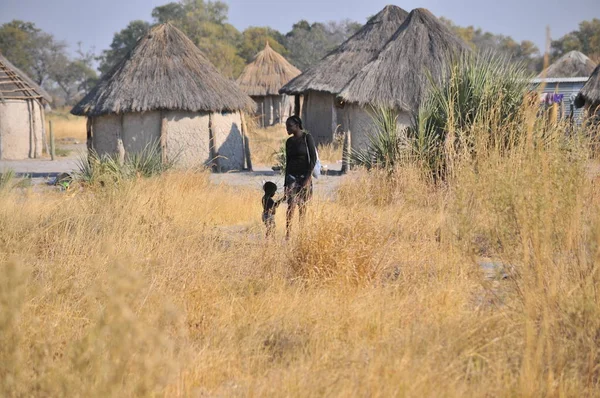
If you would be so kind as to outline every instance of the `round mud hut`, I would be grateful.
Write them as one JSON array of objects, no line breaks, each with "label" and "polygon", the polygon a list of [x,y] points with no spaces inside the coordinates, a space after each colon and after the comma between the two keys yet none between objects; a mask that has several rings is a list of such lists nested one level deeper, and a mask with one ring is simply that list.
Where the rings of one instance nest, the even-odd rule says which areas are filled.
[{"label": "round mud hut", "polygon": [[588,115],[600,119],[600,63],[594,70],[584,86],[583,87],[578,94],[575,101],[575,105],[580,108],[584,107],[588,113]]},{"label": "round mud hut", "polygon": [[448,62],[452,57],[470,51],[469,47],[442,22],[426,9],[419,8],[411,11],[408,16],[386,45],[373,60],[362,68],[340,93],[343,107],[338,114],[343,114],[343,129],[351,134],[351,148],[363,148],[368,142],[368,134],[376,129],[373,120],[372,109],[379,107],[396,110],[398,114],[398,124],[408,126],[412,123],[412,114],[416,112],[426,93],[429,82],[428,74],[436,82],[441,82],[442,77],[449,67]]},{"label": "round mud hut", "polygon": [[354,76],[379,53],[408,16],[408,12],[396,6],[388,5],[384,9],[374,16],[357,32],[316,64],[288,83],[279,92],[283,94],[294,95],[302,95],[304,99],[301,111],[296,108],[295,113],[301,113],[306,129],[314,136],[317,143],[327,143],[332,141],[335,133],[338,132],[342,119],[338,114],[339,104],[336,97]]},{"label": "round mud hut", "polygon": [[271,48],[268,41],[265,48],[257,54],[252,62],[246,66],[239,78],[237,80],[238,85],[256,102],[257,106],[256,116],[258,117],[259,124],[263,127],[271,126],[280,123],[284,123],[287,118],[293,114],[294,110],[294,97],[283,94],[279,94],[279,90],[292,79],[299,75],[301,71],[288,62],[284,57]]},{"label": "round mud hut", "polygon": [[45,126],[44,105],[51,102],[51,97],[32,80],[0,54],[0,159],[7,160],[15,160],[40,157],[42,153]]},{"label": "round mud hut", "polygon": [[235,83],[222,76],[185,34],[170,24],[157,25],[139,39],[135,47],[72,109],[71,114],[88,116],[88,147],[99,154],[117,154],[121,160],[129,154],[141,152],[150,145],[159,145],[163,161],[174,161],[177,166],[186,167],[209,165],[220,171],[244,169],[245,139],[242,127],[242,111],[254,112],[255,104]]}]

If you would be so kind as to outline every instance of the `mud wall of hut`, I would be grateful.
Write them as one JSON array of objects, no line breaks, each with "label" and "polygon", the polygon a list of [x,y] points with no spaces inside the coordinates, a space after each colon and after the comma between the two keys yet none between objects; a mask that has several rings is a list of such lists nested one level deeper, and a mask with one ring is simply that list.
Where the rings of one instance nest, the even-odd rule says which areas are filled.
[{"label": "mud wall of hut", "polygon": [[43,109],[40,103],[34,100],[5,100],[0,103],[0,159],[15,160],[30,158],[36,158],[42,156],[44,120]]},{"label": "mud wall of hut", "polygon": [[140,152],[149,145],[154,144],[165,148],[167,159],[176,161],[176,166],[185,168],[206,165],[215,165],[219,171],[240,170],[244,167],[244,143],[241,131],[241,118],[239,113],[211,113],[203,112],[195,113],[182,111],[151,112],[101,116],[93,119],[93,149],[100,154],[114,154],[126,156],[130,153]]},{"label": "mud wall of hut", "polygon": [[[337,108],[337,116],[340,123],[340,130],[346,132],[350,131],[351,137],[351,149],[357,150],[366,148],[369,142],[369,136],[377,131],[377,127],[373,120],[373,115],[370,110],[357,104],[345,104],[343,108]],[[399,127],[408,127],[411,123],[411,118],[408,112],[399,111],[397,120]]]},{"label": "mud wall of hut", "polygon": [[317,144],[324,144],[332,142],[338,124],[337,109],[335,106],[335,96],[329,93],[310,91],[304,96],[304,103],[302,109],[302,119],[304,124],[304,128],[313,136]]},{"label": "mud wall of hut", "polygon": [[294,113],[294,96],[280,95],[278,96],[261,96],[259,97],[255,96],[251,98],[257,103],[257,109],[255,114],[258,118],[258,122],[261,127],[265,127],[272,126],[277,124],[284,123],[286,119]]}]

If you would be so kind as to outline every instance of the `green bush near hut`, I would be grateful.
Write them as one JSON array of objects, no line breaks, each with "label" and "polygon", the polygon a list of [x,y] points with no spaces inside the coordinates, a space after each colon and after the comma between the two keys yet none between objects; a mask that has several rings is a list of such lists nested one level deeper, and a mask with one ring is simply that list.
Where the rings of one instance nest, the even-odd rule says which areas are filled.
[{"label": "green bush near hut", "polygon": [[445,178],[448,168],[448,163],[453,154],[472,154],[480,147],[497,146],[504,149],[510,149],[523,136],[525,123],[519,123],[526,114],[519,111],[523,104],[528,86],[529,76],[524,65],[512,63],[508,59],[491,53],[482,55],[466,54],[451,61],[449,69],[442,81],[441,85],[434,84],[431,78],[427,96],[415,114],[413,126],[406,131],[414,154],[419,157],[435,177]]}]

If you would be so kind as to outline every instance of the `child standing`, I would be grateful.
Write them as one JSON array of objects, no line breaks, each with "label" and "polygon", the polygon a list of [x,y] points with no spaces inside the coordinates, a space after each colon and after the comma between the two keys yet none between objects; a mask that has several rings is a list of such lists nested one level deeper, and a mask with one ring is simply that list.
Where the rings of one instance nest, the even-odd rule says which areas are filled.
[{"label": "child standing", "polygon": [[276,209],[279,205],[286,197],[283,197],[276,201],[273,198],[277,190],[277,185],[274,183],[269,181],[264,183],[263,187],[264,193],[262,200],[262,205],[263,209],[262,216],[262,220],[265,224],[266,228],[266,237],[271,236],[275,228],[275,217]]}]

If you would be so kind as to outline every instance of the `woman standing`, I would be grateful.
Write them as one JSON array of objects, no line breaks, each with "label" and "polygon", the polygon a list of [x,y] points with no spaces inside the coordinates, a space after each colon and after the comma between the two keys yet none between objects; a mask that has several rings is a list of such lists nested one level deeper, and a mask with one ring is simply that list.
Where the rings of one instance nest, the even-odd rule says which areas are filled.
[{"label": "woman standing", "polygon": [[299,217],[301,222],[305,216],[306,204],[312,195],[312,172],[315,166],[317,156],[313,137],[308,133],[303,130],[302,121],[298,116],[295,115],[288,118],[286,122],[286,129],[289,136],[286,142],[285,190],[288,206],[286,216],[286,239],[290,236],[292,220],[296,206],[299,206]]}]

